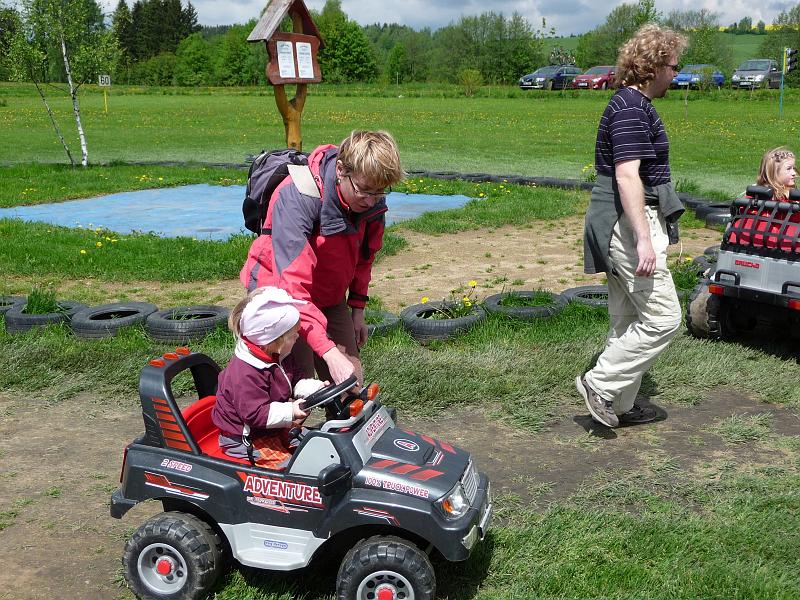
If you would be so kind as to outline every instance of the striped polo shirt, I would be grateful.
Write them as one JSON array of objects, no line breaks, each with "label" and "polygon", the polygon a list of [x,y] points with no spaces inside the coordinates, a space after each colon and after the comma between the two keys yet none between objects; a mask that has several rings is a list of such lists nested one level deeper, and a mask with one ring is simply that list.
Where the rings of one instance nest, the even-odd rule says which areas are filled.
[{"label": "striped polo shirt", "polygon": [[644,185],[655,186],[669,182],[671,177],[669,163],[669,142],[663,123],[649,99],[639,91],[630,87],[624,87],[614,94],[601,117],[597,135],[595,154],[595,166],[597,173],[613,177],[615,163],[633,160],[641,160],[639,173]]}]

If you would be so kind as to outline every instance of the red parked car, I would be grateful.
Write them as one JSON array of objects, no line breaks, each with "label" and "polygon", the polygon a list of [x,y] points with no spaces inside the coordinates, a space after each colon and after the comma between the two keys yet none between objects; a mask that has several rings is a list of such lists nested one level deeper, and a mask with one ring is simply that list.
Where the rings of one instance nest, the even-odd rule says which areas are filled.
[{"label": "red parked car", "polygon": [[571,84],[573,89],[606,89],[614,86],[615,66],[596,66],[589,69],[584,73],[576,77]]}]

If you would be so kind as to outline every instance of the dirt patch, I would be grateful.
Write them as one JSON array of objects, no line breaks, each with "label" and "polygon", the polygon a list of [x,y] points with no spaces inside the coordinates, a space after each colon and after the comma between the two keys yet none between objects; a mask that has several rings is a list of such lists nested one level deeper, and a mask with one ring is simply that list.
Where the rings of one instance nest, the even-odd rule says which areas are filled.
[{"label": "dirt patch", "polygon": [[[557,291],[576,286],[604,282],[604,276],[583,274],[582,247],[583,216],[575,216],[554,222],[539,222],[526,228],[504,227],[499,229],[470,231],[454,234],[428,235],[406,230],[398,231],[408,241],[408,247],[396,255],[385,257],[374,266],[370,294],[382,300],[388,310],[398,312],[403,306],[418,303],[423,296],[436,300],[448,298],[452,290],[466,286],[469,281],[476,280],[479,299],[512,288],[522,290],[541,288]],[[137,300],[151,302],[163,308],[196,304],[218,304],[232,308],[244,294],[239,280],[178,283],[143,281],[117,283],[88,279],[64,281],[54,279],[51,284],[62,297],[97,304],[107,302]],[[707,229],[683,230],[681,244],[670,247],[670,261],[679,256],[692,258],[702,254],[704,249],[719,242],[720,233]],[[21,293],[42,281],[38,280],[17,279],[15,289]]]},{"label": "dirt patch", "polygon": [[[161,509],[155,503],[136,507],[120,521],[108,516],[109,497],[117,486],[123,446],[144,430],[138,405],[117,406],[91,396],[81,396],[53,405],[32,405],[24,400],[0,396],[0,514],[7,525],[0,533],[0,598],[131,598],[128,591],[120,587],[120,559],[125,541],[134,528]],[[543,507],[592,483],[598,471],[611,477],[634,470],[647,472],[653,468],[653,456],[668,458],[678,465],[674,478],[705,477],[710,465],[733,464],[741,470],[789,465],[797,458],[773,451],[768,442],[780,435],[798,435],[800,418],[791,410],[759,402],[728,389],[718,389],[696,407],[661,405],[663,421],[615,430],[594,429],[582,405],[562,406],[561,416],[539,433],[520,432],[472,410],[450,412],[434,420],[409,420],[400,415],[400,425],[442,438],[470,450],[480,468],[490,474],[498,499],[517,499],[522,505]],[[773,428],[761,441],[732,445],[707,428],[734,413],[757,414],[771,412]]]}]

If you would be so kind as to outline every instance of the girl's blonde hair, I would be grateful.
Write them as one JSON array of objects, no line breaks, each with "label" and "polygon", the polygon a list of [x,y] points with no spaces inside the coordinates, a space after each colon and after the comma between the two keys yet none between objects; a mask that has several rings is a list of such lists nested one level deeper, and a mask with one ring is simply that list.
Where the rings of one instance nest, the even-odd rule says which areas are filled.
[{"label": "girl's blonde hair", "polygon": [[[243,311],[249,302],[264,291],[264,288],[257,288],[248,293],[243,299],[238,302],[231,312],[228,318],[228,327],[233,333],[236,340],[238,340],[242,337],[241,330],[241,319]],[[297,322],[293,327],[277,338],[266,345],[264,349],[267,354],[279,353],[281,350],[288,336],[299,329],[301,323]]]},{"label": "girl's blonde hair", "polygon": [[774,199],[787,198],[790,190],[787,186],[782,185],[779,181],[779,172],[781,167],[787,160],[796,158],[793,152],[784,147],[779,147],[765,153],[762,158],[757,181],[758,185],[770,187],[774,192]]},{"label": "girl's blonde hair", "polygon": [[619,50],[616,73],[616,83],[621,87],[634,85],[643,86],[655,78],[658,70],[666,66],[672,55],[680,56],[687,46],[688,41],[685,36],[668,28],[663,28],[653,24],[645,24]]}]

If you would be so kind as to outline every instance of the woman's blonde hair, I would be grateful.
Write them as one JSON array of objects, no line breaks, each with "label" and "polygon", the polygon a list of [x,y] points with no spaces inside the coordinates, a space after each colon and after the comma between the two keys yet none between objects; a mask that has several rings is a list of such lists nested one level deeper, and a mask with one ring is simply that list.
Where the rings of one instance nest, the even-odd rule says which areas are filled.
[{"label": "woman's blonde hair", "polygon": [[[242,337],[241,330],[241,319],[243,311],[252,299],[263,292],[265,288],[257,288],[248,293],[244,298],[237,303],[229,315],[228,320],[228,327],[233,333],[236,340],[238,340]],[[299,329],[301,323],[297,322],[294,326],[277,338],[266,345],[264,349],[267,354],[278,353],[281,351],[286,339],[290,334]]]},{"label": "woman's blonde hair", "polygon": [[394,138],[386,131],[357,131],[353,132],[340,143],[338,157],[346,172],[361,176],[368,182],[378,188],[386,188],[400,181],[405,175],[400,162],[399,152]]},{"label": "woman's blonde hair", "polygon": [[793,152],[784,147],[779,147],[765,153],[762,158],[759,170],[757,181],[758,185],[770,187],[773,190],[775,199],[784,199],[788,197],[790,188],[779,183],[779,172],[781,167],[787,160],[796,158]]},{"label": "woman's blonde hair", "polygon": [[688,43],[685,36],[670,29],[660,27],[654,24],[645,24],[620,49],[618,57],[616,73],[616,82],[620,87],[634,85],[645,85],[654,79],[658,70],[666,66],[672,55],[679,56],[683,53]]}]

